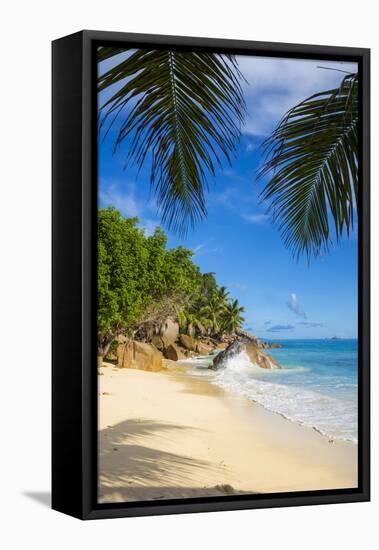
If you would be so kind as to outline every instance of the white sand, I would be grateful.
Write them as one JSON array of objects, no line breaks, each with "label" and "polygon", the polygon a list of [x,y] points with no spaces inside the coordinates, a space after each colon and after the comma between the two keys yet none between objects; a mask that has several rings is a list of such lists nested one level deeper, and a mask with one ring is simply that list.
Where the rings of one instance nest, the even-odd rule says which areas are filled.
[{"label": "white sand", "polygon": [[180,373],[164,372],[154,373],[128,369],[117,369],[109,366],[101,369],[103,375],[99,375],[99,502],[113,502],[205,496],[246,492],[259,493],[357,487],[357,447],[354,443],[332,442],[312,429],[298,425],[266,410],[261,406],[238,396],[220,390],[209,383]]}]

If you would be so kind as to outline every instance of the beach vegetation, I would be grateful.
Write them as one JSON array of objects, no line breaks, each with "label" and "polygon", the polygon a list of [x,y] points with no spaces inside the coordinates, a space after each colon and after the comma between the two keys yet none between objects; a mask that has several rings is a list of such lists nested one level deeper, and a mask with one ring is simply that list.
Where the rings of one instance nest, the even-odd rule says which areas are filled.
[{"label": "beach vegetation", "polygon": [[98,210],[98,355],[103,358],[109,351],[116,338],[121,335],[147,341],[153,332],[169,317],[178,320],[181,332],[193,336],[205,335],[217,338],[224,333],[232,333],[243,324],[242,309],[236,300],[230,302],[228,290],[223,286],[219,286],[213,273],[202,273],[192,260],[193,252],[181,246],[174,248],[167,248],[167,238],[163,230],[157,227],[152,235],[147,236],[144,230],[138,227],[138,218],[125,218],[113,207]]},{"label": "beach vegetation", "polygon": [[222,327],[225,332],[232,334],[240,328],[245,319],[242,315],[245,310],[245,308],[239,304],[238,300],[234,300],[227,303],[224,310],[222,314]]}]

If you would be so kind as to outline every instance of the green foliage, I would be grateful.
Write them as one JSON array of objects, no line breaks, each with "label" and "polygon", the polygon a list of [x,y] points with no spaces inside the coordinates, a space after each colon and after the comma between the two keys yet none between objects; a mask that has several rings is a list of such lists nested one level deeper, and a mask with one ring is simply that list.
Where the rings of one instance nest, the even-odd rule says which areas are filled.
[{"label": "green foliage", "polygon": [[214,294],[211,298],[201,309],[201,315],[205,318],[209,320],[211,329],[213,334],[217,334],[220,332],[221,326],[222,317],[226,306],[226,303],[219,300],[217,294]]},{"label": "green foliage", "polygon": [[245,319],[242,315],[244,311],[244,307],[239,305],[238,300],[234,300],[226,305],[225,309],[222,315],[222,325],[225,331],[229,333],[233,333],[240,328]]},{"label": "green foliage", "polygon": [[[214,274],[210,273],[202,274],[191,258],[193,253],[181,246],[167,250],[167,238],[161,229],[157,228],[152,236],[147,237],[143,231],[137,227],[138,218],[124,218],[115,208],[110,207],[98,211],[98,346],[100,356],[118,334],[133,334],[145,324],[159,322],[170,315],[178,318],[182,333],[218,335],[224,331],[232,332],[241,325],[243,320],[232,307],[238,308],[237,301],[229,303],[227,288],[218,286]],[[239,314],[244,308],[239,308]]]},{"label": "green foliage", "polygon": [[195,297],[186,309],[179,310],[177,314],[180,326],[182,332],[191,334],[206,335],[218,337],[224,333],[233,334],[242,324],[245,321],[241,314],[245,309],[239,306],[238,300],[229,301],[229,293],[225,286],[218,287],[215,277],[213,273],[206,273],[202,275],[202,280]]},{"label": "green foliage", "polygon": [[[241,86],[242,77],[234,55],[148,49],[130,49],[127,57],[99,76],[98,91],[110,89],[110,94],[100,109],[100,126],[106,134],[120,116],[121,123],[114,145],[115,150],[127,139],[126,165],[135,163],[140,170],[145,163],[150,163],[150,182],[156,194],[163,222],[171,229],[182,233],[206,216],[204,192],[210,178],[216,174],[216,168],[235,154],[246,109]],[[262,200],[269,202],[269,211],[285,242],[298,258],[303,254],[316,256],[327,250],[333,240],[339,241],[345,231],[349,234],[356,216],[358,174],[358,74],[349,74],[343,79],[339,88],[318,93],[304,100],[289,111],[266,142],[268,157],[258,176],[271,176],[262,194]],[[126,51],[122,48],[104,47],[98,49],[98,62],[104,61]]]},{"label": "green foliage", "polygon": [[[98,82],[98,90],[101,91],[118,84],[111,96],[101,107],[100,124],[108,131],[118,117],[122,116],[122,122],[114,146],[115,150],[126,138],[130,141],[125,165],[134,163],[140,168],[148,161],[151,166],[151,184],[155,190],[164,223],[171,229],[182,232],[206,216],[204,190],[208,184],[208,178],[215,175],[217,166],[221,166],[223,160],[230,162],[240,136],[240,128],[245,112],[245,105],[240,82],[242,78],[234,56],[202,52],[190,52],[148,49],[138,49],[130,52],[129,56],[101,75]],[[119,54],[121,48],[105,47],[98,50],[99,62]]]},{"label": "green foliage", "polygon": [[269,201],[269,210],[287,246],[292,249],[297,257],[304,253],[310,258],[312,254],[316,256],[328,248],[333,236],[338,243],[345,229],[348,235],[353,225],[358,189],[358,74],[351,74],[344,77],[339,88],[315,94],[294,107],[289,111],[267,141],[268,158],[260,173],[260,177],[270,174],[271,179],[264,189],[261,199]]},{"label": "green foliage", "polygon": [[179,290],[190,299],[197,293],[202,281],[202,277],[198,267],[194,264],[191,259],[193,252],[180,246],[178,247],[167,251],[166,258],[165,274],[167,287],[170,289],[175,289]]},{"label": "green foliage", "polygon": [[112,338],[114,334],[127,330],[140,318],[148,300],[148,292],[150,284],[148,273],[149,251],[143,231],[136,227],[137,218],[124,219],[119,212],[112,208],[104,210],[100,210],[98,216],[98,331],[100,342]]}]

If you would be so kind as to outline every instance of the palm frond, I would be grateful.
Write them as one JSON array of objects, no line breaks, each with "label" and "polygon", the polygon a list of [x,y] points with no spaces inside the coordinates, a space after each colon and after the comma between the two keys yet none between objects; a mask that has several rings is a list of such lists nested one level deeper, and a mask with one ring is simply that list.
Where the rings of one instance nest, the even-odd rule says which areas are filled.
[{"label": "palm frond", "polygon": [[[208,53],[145,49],[132,50],[126,59],[98,77],[98,92],[116,84],[117,91],[100,107],[100,127],[107,133],[120,116],[121,122],[114,146],[115,150],[125,139],[129,139],[126,166],[135,163],[139,169],[148,161],[151,168],[150,182],[155,192],[163,223],[173,230],[183,233],[206,215],[204,192],[208,185],[208,178],[215,175],[217,166],[221,166],[223,161],[230,161],[236,149],[245,112],[245,105],[241,85],[242,76],[233,56]],[[98,60],[108,59],[112,54],[112,48],[101,48],[98,53]],[[120,53],[120,48],[114,48],[114,56]]]},{"label": "palm frond", "polygon": [[287,246],[292,249],[298,259],[304,252],[309,260],[312,255],[316,256],[327,250],[333,238],[338,242],[345,231],[349,234],[354,222],[358,182],[358,74],[349,74],[343,79],[339,88],[315,94],[294,107],[287,113],[273,133],[265,142],[267,154],[266,161],[258,175],[261,178],[269,174],[271,178],[261,194],[262,201],[269,201],[269,211]]}]

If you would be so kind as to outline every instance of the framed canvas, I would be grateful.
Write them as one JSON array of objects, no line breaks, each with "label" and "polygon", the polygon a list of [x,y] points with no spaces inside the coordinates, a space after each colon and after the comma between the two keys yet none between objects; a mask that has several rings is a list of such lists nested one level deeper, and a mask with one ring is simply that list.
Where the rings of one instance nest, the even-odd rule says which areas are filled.
[{"label": "framed canvas", "polygon": [[53,41],[53,293],[52,508],[83,519],[365,501],[369,499],[370,460],[369,319],[369,49],[85,31]]}]

